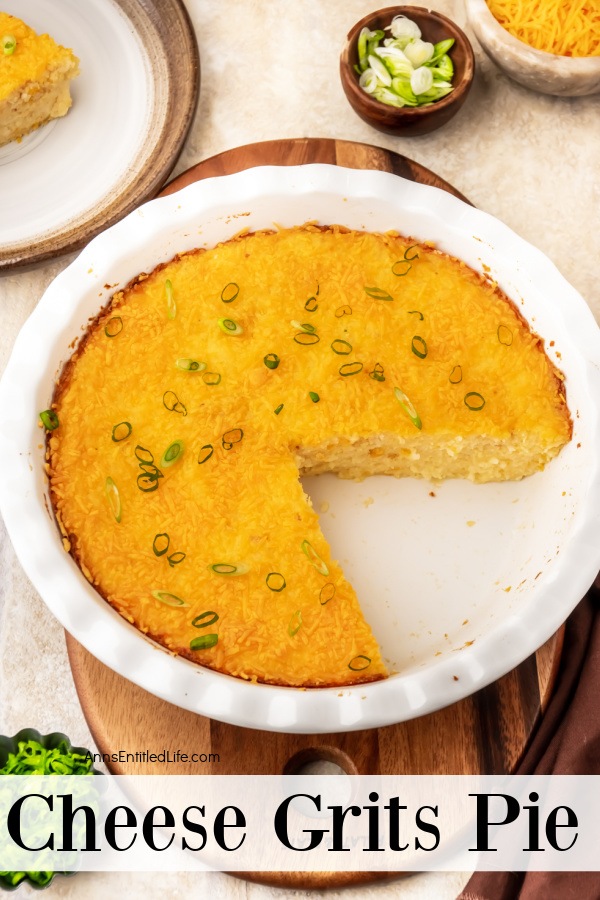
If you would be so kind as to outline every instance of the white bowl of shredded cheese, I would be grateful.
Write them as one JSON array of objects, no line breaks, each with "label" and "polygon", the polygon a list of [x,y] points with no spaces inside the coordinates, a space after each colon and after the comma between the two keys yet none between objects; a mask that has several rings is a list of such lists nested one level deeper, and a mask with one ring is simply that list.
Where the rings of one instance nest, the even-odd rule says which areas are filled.
[{"label": "white bowl of shredded cheese", "polygon": [[[533,0],[520,6],[521,18],[511,18],[512,10],[517,5],[509,0],[494,0],[489,4],[484,0],[466,0],[468,21],[476,37],[486,53],[505,74],[526,87],[542,93],[559,96],[583,96],[600,92],[600,18],[593,19],[591,12],[587,21],[583,12],[581,22],[575,19],[576,8],[583,4],[561,4],[554,0]],[[535,48],[534,42],[541,47],[552,47],[556,52]],[[506,27],[493,15],[492,8],[506,23]],[[591,52],[599,55],[574,55],[578,52]]]}]

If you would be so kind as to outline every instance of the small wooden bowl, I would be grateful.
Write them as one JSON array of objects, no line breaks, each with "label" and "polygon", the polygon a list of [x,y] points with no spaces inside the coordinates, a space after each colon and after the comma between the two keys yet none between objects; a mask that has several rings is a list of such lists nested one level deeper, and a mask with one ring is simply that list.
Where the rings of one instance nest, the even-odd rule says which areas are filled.
[{"label": "small wooden bowl", "polygon": [[[442,14],[419,7],[401,6],[386,8],[367,15],[354,25],[348,34],[346,44],[340,58],[340,77],[345,94],[355,112],[368,124],[382,132],[402,136],[420,135],[431,132],[448,122],[460,109],[467,97],[474,77],[475,65],[472,47],[464,32],[454,23]],[[435,43],[445,39],[453,38],[455,43],[449,53],[455,68],[452,84],[455,88],[449,95],[428,106],[395,108],[380,102],[364,91],[359,85],[359,77],[353,67],[358,63],[358,36],[365,25],[371,30],[385,29],[396,15],[403,15],[417,23],[422,32],[423,40]]]}]

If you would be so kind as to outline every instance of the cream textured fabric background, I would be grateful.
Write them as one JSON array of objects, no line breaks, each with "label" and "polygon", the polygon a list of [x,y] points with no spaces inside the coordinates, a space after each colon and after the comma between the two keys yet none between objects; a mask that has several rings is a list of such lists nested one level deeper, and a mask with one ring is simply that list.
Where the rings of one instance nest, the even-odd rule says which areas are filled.
[{"label": "cream textured fabric background", "polygon": [[[581,293],[600,320],[598,265],[600,255],[600,107],[598,98],[557,99],[535,94],[508,80],[489,62],[473,38],[477,65],[476,80],[467,103],[453,121],[434,134],[400,140],[376,132],[357,118],[345,100],[338,77],[338,56],[348,29],[360,18],[378,7],[368,0],[186,0],[199,42],[202,69],[200,102],[194,124],[175,174],[208,156],[253,141],[306,136],[340,138],[378,144],[409,156],[448,180],[480,208],[496,216],[546,254]],[[67,659],[63,631],[26,580],[0,522],[0,733],[10,734],[25,726],[67,732],[75,744],[93,746],[78,703]],[[81,874],[71,879],[57,878],[45,897],[99,899],[118,895],[133,900],[158,897],[209,897],[213,900],[264,900],[285,896],[317,897],[316,892],[285,892],[246,883],[226,875]],[[4,368],[18,330],[35,306],[47,285],[70,260],[70,256],[31,271],[0,277],[0,371]],[[359,898],[414,900],[453,900],[467,879],[463,874],[418,875],[387,885],[328,893],[329,900]],[[436,0],[430,5],[466,27],[462,0]],[[31,889],[21,887],[19,897],[33,896]]]}]

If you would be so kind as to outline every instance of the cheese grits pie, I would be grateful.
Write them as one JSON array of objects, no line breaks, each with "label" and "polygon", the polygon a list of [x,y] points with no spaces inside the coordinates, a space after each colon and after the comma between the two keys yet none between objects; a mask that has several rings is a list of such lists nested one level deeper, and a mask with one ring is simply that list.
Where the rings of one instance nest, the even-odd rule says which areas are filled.
[{"label": "cheese grits pie", "polygon": [[214,670],[248,680],[299,687],[340,686],[386,678],[388,671],[353,589],[331,554],[298,475],[330,472],[355,480],[371,475],[486,481],[520,479],[541,470],[570,439],[572,428],[562,375],[548,359],[542,343],[497,285],[448,255],[393,233],[379,234],[309,224],[298,228],[242,234],[209,250],[194,250],[136,278],[95,318],[59,377],[51,408],[41,415],[48,432],[47,456],[51,498],[64,545],[97,591],[127,620],[170,651]]}]

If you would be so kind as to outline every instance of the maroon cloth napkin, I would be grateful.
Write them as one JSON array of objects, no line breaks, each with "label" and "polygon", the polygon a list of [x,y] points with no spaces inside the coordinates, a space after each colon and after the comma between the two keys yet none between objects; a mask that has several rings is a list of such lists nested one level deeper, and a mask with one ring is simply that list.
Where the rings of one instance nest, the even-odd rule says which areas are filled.
[{"label": "maroon cloth napkin", "polygon": [[[567,621],[561,664],[555,691],[533,740],[516,774],[600,774],[600,575],[587,595]],[[545,872],[510,873],[482,872],[473,874],[458,900],[600,900],[600,872]]]}]

